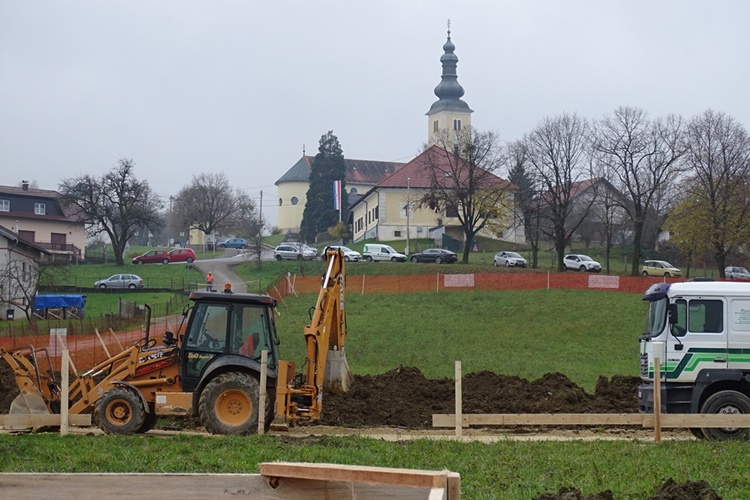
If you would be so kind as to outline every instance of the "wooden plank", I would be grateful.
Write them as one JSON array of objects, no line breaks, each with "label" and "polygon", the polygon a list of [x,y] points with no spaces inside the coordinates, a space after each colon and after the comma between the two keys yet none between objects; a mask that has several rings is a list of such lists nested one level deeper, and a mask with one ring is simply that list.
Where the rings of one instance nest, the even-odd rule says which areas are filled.
[{"label": "wooden plank", "polygon": [[[557,426],[574,425],[606,425],[625,426],[634,425],[649,428],[654,428],[655,418],[653,414],[643,414],[633,413],[631,414],[464,414],[462,420],[464,427],[475,426],[518,426],[553,425]],[[750,428],[750,414],[661,414],[661,428],[690,428],[695,427],[702,428],[707,427],[714,428],[731,427]],[[455,426],[455,414],[433,414],[433,427],[439,427],[450,428]]]},{"label": "wooden plank", "polygon": [[282,462],[260,463],[260,471],[263,476],[277,478],[293,478],[351,482],[358,482],[370,484],[387,484],[421,488],[445,488],[447,481],[447,471],[434,471],[348,465]]},{"label": "wooden plank", "polygon": [[[54,426],[61,426],[61,415],[57,414],[17,414],[13,415],[0,415],[0,425],[5,426],[26,426],[31,427]],[[76,426],[91,426],[91,414],[70,414],[68,417],[69,425]]]},{"label": "wooden plank", "polygon": [[81,474],[14,473],[0,475],[0,489],[3,493],[3,498],[41,498],[52,497],[58,500],[99,500],[119,496],[115,492],[120,492],[130,498],[151,498],[156,491],[160,500],[204,500],[212,498],[235,498],[239,496],[249,500],[289,500],[303,498],[307,500],[372,500],[386,498],[397,498],[407,500],[426,500],[432,498],[454,498],[444,496],[430,497],[434,490],[393,485],[354,484],[343,482],[288,478],[273,482],[259,474]]},{"label": "wooden plank", "polygon": [[[661,428],[722,428],[727,427],[750,428],[750,414],[661,414]],[[653,415],[647,413],[644,417],[643,427],[653,428],[655,424]]]},{"label": "wooden plank", "polygon": [[[631,414],[464,414],[462,421],[465,427],[470,426],[491,426],[496,425],[500,426],[539,425],[643,425],[644,414]],[[455,427],[455,414],[433,414],[433,427]]]},{"label": "wooden plank", "polygon": [[455,361],[455,436],[459,439],[462,435],[462,429],[463,425],[462,420],[462,370],[461,361]]}]

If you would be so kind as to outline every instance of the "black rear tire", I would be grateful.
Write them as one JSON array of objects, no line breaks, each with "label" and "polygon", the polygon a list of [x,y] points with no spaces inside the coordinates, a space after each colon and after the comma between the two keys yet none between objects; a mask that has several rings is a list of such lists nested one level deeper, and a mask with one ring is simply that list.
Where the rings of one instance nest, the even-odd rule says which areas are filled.
[{"label": "black rear tire", "polygon": [[[741,392],[730,390],[726,390],[715,393],[706,400],[701,409],[701,413],[708,414],[750,414],[750,398]],[[750,429],[746,428],[703,428],[702,431],[707,440],[725,440],[747,441],[750,437]]]},{"label": "black rear tire", "polygon": [[135,289],[136,287],[136,285],[131,283],[131,284],[128,285],[128,288],[131,289]]},{"label": "black rear tire", "polygon": [[417,263],[418,261],[418,260],[416,256],[412,256],[411,258],[411,262],[413,263]]},{"label": "black rear tire", "polygon": [[143,427],[146,416],[146,412],[139,396],[127,389],[120,387],[116,387],[106,392],[96,403],[95,414],[99,427],[107,434],[130,434],[138,432]]},{"label": "black rear tire", "polygon": [[142,425],[136,432],[139,433],[145,433],[152,429],[158,421],[158,417],[155,412],[153,404],[151,404],[148,411],[145,415],[144,421]]},{"label": "black rear tire", "polygon": [[[202,422],[207,431],[213,434],[240,435],[257,434],[258,418],[259,384],[255,378],[245,373],[235,372],[228,372],[219,375],[208,383],[201,394],[199,401],[199,414]],[[268,405],[270,397],[266,399]]]},{"label": "black rear tire", "polygon": [[579,267],[579,271],[584,272],[586,271],[586,267],[582,265],[582,266]]},{"label": "black rear tire", "polygon": [[442,258],[440,257],[436,257],[435,262],[437,264],[441,264],[442,262]]}]

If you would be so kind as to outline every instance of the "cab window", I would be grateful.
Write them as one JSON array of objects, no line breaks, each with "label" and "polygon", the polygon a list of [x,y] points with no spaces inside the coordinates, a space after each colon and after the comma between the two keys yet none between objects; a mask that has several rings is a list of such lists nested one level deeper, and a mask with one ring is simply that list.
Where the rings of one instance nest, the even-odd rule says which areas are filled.
[{"label": "cab window", "polygon": [[672,333],[677,336],[681,336],[686,334],[686,332],[695,333],[722,333],[724,329],[724,314],[723,302],[719,300],[711,300],[699,299],[686,301],[688,300],[680,300],[676,301],[677,318],[672,327]]}]

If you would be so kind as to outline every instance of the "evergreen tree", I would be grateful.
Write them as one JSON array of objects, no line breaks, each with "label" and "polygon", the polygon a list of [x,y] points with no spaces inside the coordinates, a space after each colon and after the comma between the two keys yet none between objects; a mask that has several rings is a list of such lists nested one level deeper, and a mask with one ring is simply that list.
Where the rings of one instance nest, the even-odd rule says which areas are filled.
[{"label": "evergreen tree", "polygon": [[310,186],[307,192],[307,199],[303,214],[300,231],[303,241],[314,242],[316,235],[327,230],[339,222],[339,211],[334,208],[334,197],[333,180],[341,180],[341,220],[346,222],[348,215],[348,198],[345,185],[345,178],[346,168],[343,153],[337,137],[330,131],[320,138],[319,151],[316,155],[311,166]]}]

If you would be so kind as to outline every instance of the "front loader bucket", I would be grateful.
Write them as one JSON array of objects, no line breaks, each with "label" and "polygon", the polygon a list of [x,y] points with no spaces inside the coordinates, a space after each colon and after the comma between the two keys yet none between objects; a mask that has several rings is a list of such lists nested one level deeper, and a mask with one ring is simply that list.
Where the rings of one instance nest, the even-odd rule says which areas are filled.
[{"label": "front loader bucket", "polygon": [[[43,397],[34,387],[33,389],[23,391],[12,401],[9,412],[10,415],[19,414],[27,415],[30,414],[50,414]],[[20,430],[30,428],[25,425],[11,425],[6,426],[6,429]]]},{"label": "front loader bucket", "polygon": [[325,374],[323,384],[324,391],[329,391],[336,394],[340,393],[347,392],[353,379],[353,376],[349,368],[344,350],[329,350],[326,361]]}]

